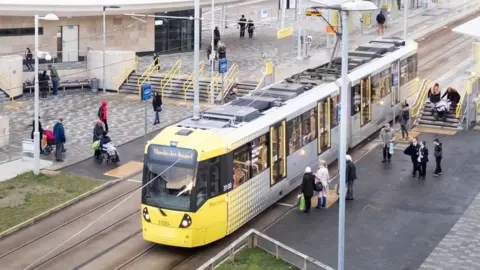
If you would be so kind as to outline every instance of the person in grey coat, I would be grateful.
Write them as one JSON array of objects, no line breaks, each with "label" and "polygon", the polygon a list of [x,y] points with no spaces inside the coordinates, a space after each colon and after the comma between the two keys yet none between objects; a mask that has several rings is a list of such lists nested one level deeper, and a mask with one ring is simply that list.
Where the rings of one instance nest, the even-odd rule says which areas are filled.
[{"label": "person in grey coat", "polygon": [[398,120],[401,127],[402,137],[402,139],[408,139],[409,136],[407,127],[410,116],[410,109],[408,103],[404,103],[406,104],[402,104],[402,107],[399,113]]},{"label": "person in grey coat", "polygon": [[389,144],[394,142],[394,137],[395,135],[393,130],[387,122],[380,132],[380,139],[382,143],[383,147],[383,158],[382,162],[384,163],[388,161],[390,163],[391,155],[389,151]]}]

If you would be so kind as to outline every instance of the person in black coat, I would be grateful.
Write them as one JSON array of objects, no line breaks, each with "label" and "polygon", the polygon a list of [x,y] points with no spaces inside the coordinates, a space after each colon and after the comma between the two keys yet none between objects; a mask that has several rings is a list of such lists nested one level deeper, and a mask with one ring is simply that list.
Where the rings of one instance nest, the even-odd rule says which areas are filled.
[{"label": "person in black coat", "polygon": [[408,155],[411,157],[412,165],[412,176],[415,177],[416,177],[416,173],[418,169],[419,171],[418,162],[418,152],[420,148],[420,144],[417,142],[417,138],[413,138],[413,139],[410,145],[404,150],[404,154]]},{"label": "person in black coat", "polygon": [[45,69],[41,75],[40,73],[39,80],[39,88],[41,95],[42,98],[46,98],[49,88],[49,84],[50,78],[47,74],[47,72]]},{"label": "person in black coat", "polygon": [[249,20],[248,21],[247,27],[249,36],[250,39],[253,38],[254,29],[255,29],[253,21],[251,19]]},{"label": "person in black coat", "polygon": [[238,24],[240,28],[240,38],[243,39],[245,35],[245,30],[247,22],[247,21],[244,15],[243,14],[239,20]]},{"label": "person in black coat", "polygon": [[[42,140],[44,133],[44,129],[43,131],[42,125],[40,121],[40,116],[39,118],[38,123],[39,126],[38,130],[40,135],[39,136],[39,143],[40,153],[43,154],[44,152],[42,148]],[[35,125],[35,120],[33,120],[32,123],[31,139],[33,140],[34,139]]]},{"label": "person in black coat", "polygon": [[442,95],[442,100],[446,95],[447,99],[451,102],[451,105],[450,106],[453,111],[456,110],[457,105],[459,102],[461,98],[459,93],[454,88],[450,87],[449,87],[446,92]]},{"label": "person in black coat", "polygon": [[153,100],[152,101],[153,109],[155,113],[155,118],[153,126],[160,123],[159,114],[162,110],[162,106],[163,104],[161,95],[156,92],[154,92]]},{"label": "person in black coat", "polygon": [[356,171],[356,167],[352,160],[351,156],[347,154],[346,158],[347,162],[346,171],[346,179],[347,189],[346,200],[353,200],[353,185],[354,181],[357,179]]},{"label": "person in black coat", "polygon": [[218,43],[220,40],[220,32],[218,28],[219,27],[215,27],[214,32],[214,47],[216,48],[218,44]]},{"label": "person in black coat", "polygon": [[442,174],[441,162],[442,158],[442,143],[440,143],[438,138],[437,138],[435,139],[434,140],[434,153],[436,164],[436,168],[434,172],[434,176],[437,177],[437,176]]},{"label": "person in black coat", "polygon": [[311,168],[310,167],[306,167],[301,187],[301,191],[304,197],[305,201],[305,208],[304,212],[307,213],[311,212],[310,211],[311,205],[311,200],[314,193],[315,187],[315,175],[311,172]]},{"label": "person in black coat", "polygon": [[420,148],[418,152],[419,172],[419,179],[424,180],[425,180],[426,172],[426,168],[428,160],[429,162],[428,155],[428,150],[426,146],[426,142],[424,141],[423,140],[420,144]]}]

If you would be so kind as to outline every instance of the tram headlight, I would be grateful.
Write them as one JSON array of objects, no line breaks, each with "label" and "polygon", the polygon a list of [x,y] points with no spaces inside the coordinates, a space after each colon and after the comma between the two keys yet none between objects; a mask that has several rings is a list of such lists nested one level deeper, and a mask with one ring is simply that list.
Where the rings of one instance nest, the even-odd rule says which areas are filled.
[{"label": "tram headlight", "polygon": [[183,217],[181,222],[179,226],[181,228],[187,228],[192,224],[192,220],[190,216],[187,214],[186,213]]},{"label": "tram headlight", "polygon": [[142,215],[144,219],[148,222],[151,222],[150,217],[148,211],[149,210],[145,207],[142,212]]}]

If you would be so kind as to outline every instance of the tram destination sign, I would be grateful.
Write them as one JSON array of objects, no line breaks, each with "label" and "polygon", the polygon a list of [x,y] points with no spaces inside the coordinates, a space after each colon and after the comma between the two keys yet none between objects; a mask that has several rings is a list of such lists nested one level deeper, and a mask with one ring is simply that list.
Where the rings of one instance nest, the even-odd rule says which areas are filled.
[{"label": "tram destination sign", "polygon": [[193,165],[197,162],[197,153],[195,150],[173,147],[157,145],[150,145],[148,149],[148,159],[154,161],[158,161],[164,163],[170,164]]}]

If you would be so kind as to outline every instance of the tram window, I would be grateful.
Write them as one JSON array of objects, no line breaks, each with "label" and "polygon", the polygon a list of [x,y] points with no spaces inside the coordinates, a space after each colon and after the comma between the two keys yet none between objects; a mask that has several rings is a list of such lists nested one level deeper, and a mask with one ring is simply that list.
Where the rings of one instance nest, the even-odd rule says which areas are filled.
[{"label": "tram window", "polygon": [[339,125],[337,117],[338,115],[338,107],[340,94],[336,96],[331,98],[330,109],[330,115],[331,121],[330,123],[331,127],[329,128],[334,128]]},{"label": "tram window", "polygon": [[316,131],[317,113],[316,108],[314,108],[302,114],[302,121],[303,135],[302,146],[304,146],[316,139]]},{"label": "tram window", "polygon": [[253,177],[268,168],[268,150],[267,135],[265,134],[254,140],[250,143],[251,150],[251,176]]},{"label": "tram window", "polygon": [[301,116],[299,116],[287,122],[287,135],[289,148],[288,153],[289,155],[301,148],[302,129],[301,124]]},{"label": "tram window", "polygon": [[233,153],[233,189],[250,179],[250,153],[249,148],[247,144],[237,149]]},{"label": "tram window", "polygon": [[391,77],[390,68],[387,68],[378,74],[373,76],[372,79],[372,94],[371,103],[376,102],[388,95],[391,91]]},{"label": "tram window", "polygon": [[[351,114],[352,116],[355,115],[360,112],[361,96],[361,88],[360,84],[358,84],[352,88],[351,102],[352,106]],[[364,83],[363,79],[361,82]]]},{"label": "tram window", "polygon": [[208,164],[205,160],[204,162],[200,162],[198,169],[196,183],[195,182],[196,196],[196,202],[197,208],[201,206],[207,199],[207,194],[208,176],[208,168],[209,168]]},{"label": "tram window", "polygon": [[408,82],[407,74],[408,72],[408,64],[407,59],[405,59],[400,61],[400,86],[403,86],[407,84]]},{"label": "tram window", "polygon": [[327,150],[328,150],[329,146],[328,145],[329,137],[328,139],[329,133],[328,108],[328,104],[329,103],[324,100],[319,102],[318,107],[318,137],[319,149],[318,153],[320,154]]},{"label": "tram window", "polygon": [[210,162],[209,163],[209,198],[214,197],[220,194],[220,158],[216,157],[208,161]]},{"label": "tram window", "polygon": [[284,179],[286,176],[286,151],[285,147],[286,143],[285,142],[285,127],[286,125],[284,120],[280,123],[270,128],[270,138],[271,160],[270,158],[271,166],[271,184],[272,186]]},{"label": "tram window", "polygon": [[410,81],[416,78],[417,76],[417,54],[410,56],[407,60],[408,69],[408,73],[407,80]]}]

